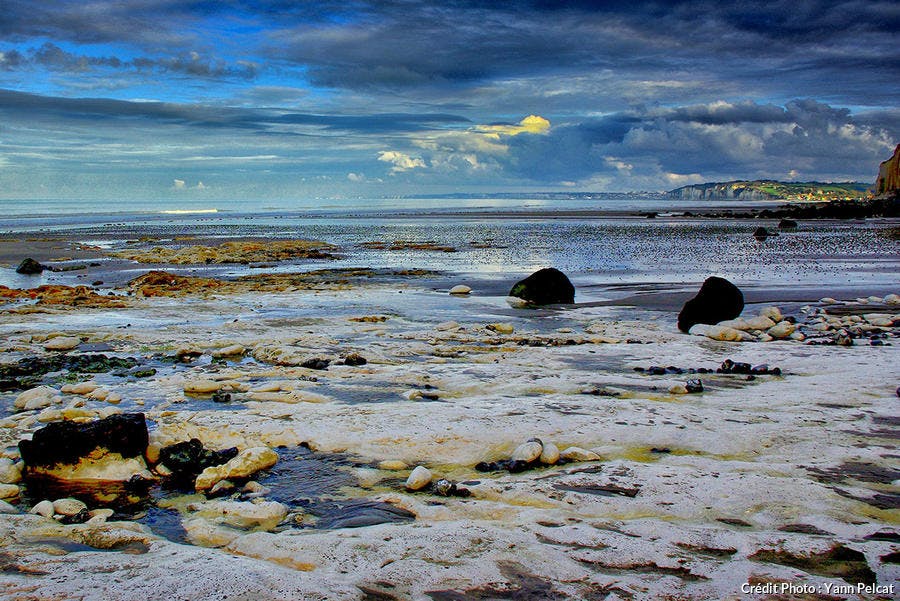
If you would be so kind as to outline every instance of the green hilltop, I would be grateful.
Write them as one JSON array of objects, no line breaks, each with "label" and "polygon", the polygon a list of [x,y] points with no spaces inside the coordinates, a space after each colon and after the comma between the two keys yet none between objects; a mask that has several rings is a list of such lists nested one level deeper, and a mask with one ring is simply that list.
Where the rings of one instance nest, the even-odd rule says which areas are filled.
[{"label": "green hilltop", "polygon": [[749,180],[747,181],[715,182],[684,186],[668,192],[667,197],[684,200],[777,200],[800,201],[825,201],[858,199],[870,196],[872,192],[872,184],[860,182],[785,182],[773,180]]}]

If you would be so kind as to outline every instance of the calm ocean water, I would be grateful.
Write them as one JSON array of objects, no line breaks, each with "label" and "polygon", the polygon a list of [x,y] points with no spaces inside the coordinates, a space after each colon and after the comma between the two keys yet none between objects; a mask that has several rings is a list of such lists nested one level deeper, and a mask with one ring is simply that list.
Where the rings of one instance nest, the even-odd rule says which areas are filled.
[{"label": "calm ocean water", "polygon": [[[751,234],[756,225],[776,226],[774,221],[658,217],[654,219],[616,214],[570,215],[564,211],[680,211],[697,208],[673,201],[634,198],[555,200],[466,198],[345,201],[310,201],[289,206],[261,207],[259,203],[153,204],[130,203],[89,205],[53,202],[26,204],[0,200],[0,232],[8,234],[65,232],[78,241],[115,247],[145,235],[170,245],[177,236],[191,235],[214,238],[263,237],[319,239],[338,246],[342,257],[336,261],[281,265],[269,271],[314,269],[328,267],[425,268],[487,281],[497,276],[521,274],[552,265],[568,273],[579,286],[698,282],[715,273],[747,286],[871,286],[900,289],[900,242],[884,236],[885,221],[833,222],[804,222],[798,230],[758,243]],[[429,242],[454,248],[456,252],[371,249],[362,243],[393,241]],[[0,270],[0,285],[35,285],[33,278],[21,283],[10,268]],[[215,267],[217,275],[233,276],[247,273],[248,267]],[[748,207],[746,203],[721,203],[703,208]]]}]

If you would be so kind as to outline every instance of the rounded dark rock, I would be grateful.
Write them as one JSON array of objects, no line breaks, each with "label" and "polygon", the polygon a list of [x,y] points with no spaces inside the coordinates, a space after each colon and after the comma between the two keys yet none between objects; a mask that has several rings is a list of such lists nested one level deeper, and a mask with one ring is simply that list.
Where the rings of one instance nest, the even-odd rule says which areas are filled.
[{"label": "rounded dark rock", "polygon": [[509,292],[509,296],[520,298],[535,305],[561,304],[573,304],[575,291],[574,287],[566,275],[553,267],[541,269],[515,284]]},{"label": "rounded dark rock", "polygon": [[47,267],[41,264],[35,260],[29,257],[29,258],[24,259],[16,269],[17,273],[25,275],[37,275],[42,273]]},{"label": "rounded dark rock", "polygon": [[704,391],[702,380],[698,379],[691,379],[686,381],[685,386],[688,393],[699,393]]},{"label": "rounded dark rock", "polygon": [[779,229],[788,230],[797,229],[798,225],[797,221],[785,218],[780,220],[778,227]]},{"label": "rounded dark rock", "polygon": [[695,297],[687,301],[678,316],[678,329],[684,332],[688,332],[692,326],[698,324],[716,324],[722,321],[736,318],[740,315],[744,307],[744,300],[743,295],[739,288],[724,278],[714,276],[706,279]]}]

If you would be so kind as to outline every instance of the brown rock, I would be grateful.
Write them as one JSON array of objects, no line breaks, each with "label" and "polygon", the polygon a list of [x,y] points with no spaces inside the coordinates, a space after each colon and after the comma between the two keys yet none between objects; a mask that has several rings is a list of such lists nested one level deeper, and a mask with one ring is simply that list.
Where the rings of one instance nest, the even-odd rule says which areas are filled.
[{"label": "brown rock", "polygon": [[900,192],[900,144],[898,144],[894,151],[892,157],[880,164],[879,171],[875,186],[875,194],[878,195]]}]

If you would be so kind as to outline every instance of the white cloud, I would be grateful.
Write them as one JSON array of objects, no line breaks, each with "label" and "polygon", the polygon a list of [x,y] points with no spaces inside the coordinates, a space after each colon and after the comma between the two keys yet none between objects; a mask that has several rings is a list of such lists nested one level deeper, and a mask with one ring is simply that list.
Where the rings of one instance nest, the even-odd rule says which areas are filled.
[{"label": "white cloud", "polygon": [[425,168],[426,164],[422,158],[414,157],[404,153],[396,151],[381,151],[378,156],[378,160],[392,164],[391,173],[393,174],[402,172],[417,168]]}]

